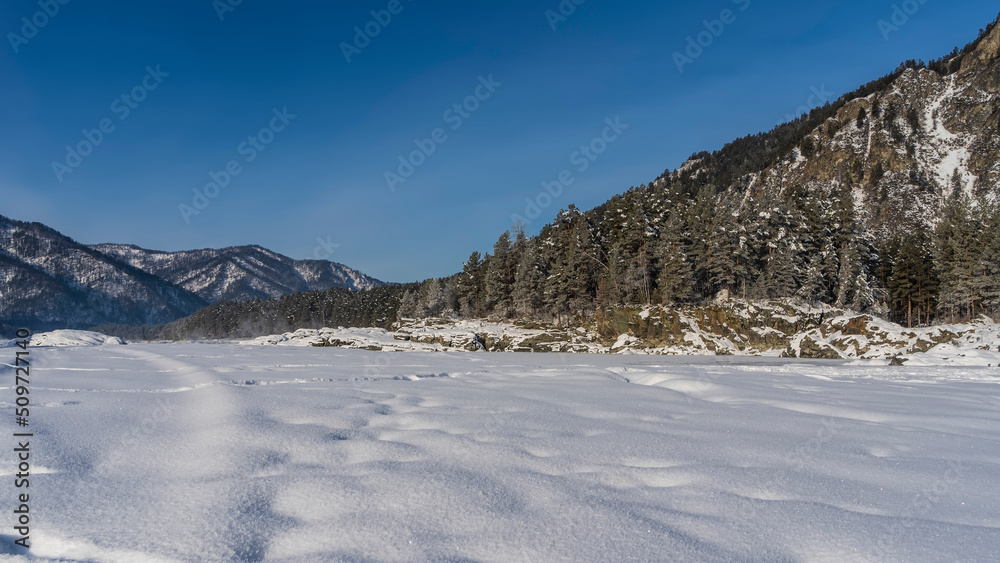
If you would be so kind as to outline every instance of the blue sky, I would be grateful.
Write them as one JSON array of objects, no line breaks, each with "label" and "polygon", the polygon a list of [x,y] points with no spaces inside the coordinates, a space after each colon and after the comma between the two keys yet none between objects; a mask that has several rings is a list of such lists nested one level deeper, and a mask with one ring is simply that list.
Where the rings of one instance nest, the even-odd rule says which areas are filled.
[{"label": "blue sky", "polygon": [[[224,12],[218,7],[238,0],[179,0],[168,2],[41,0],[52,16],[35,0],[7,0],[0,5],[0,105],[6,134],[0,136],[0,215],[44,223],[84,243],[122,242],[165,251],[256,243],[295,258],[328,257],[390,282],[453,274],[472,250],[488,251],[516,214],[526,215],[526,198],[548,205],[527,228],[533,234],[570,202],[585,210],[681,164],[692,152],[716,149],[736,137],[772,128],[823,92],[834,98],[892,70],[903,59],[932,59],[968,42],[997,14],[997,2],[720,0],[692,2],[586,0],[558,20],[560,0],[489,2],[411,0],[339,2],[245,0]],[[193,190],[203,190],[228,167],[238,171],[214,197],[199,201]],[[706,47],[679,68],[673,56],[701,33]],[[419,164],[404,182],[388,184],[385,172],[400,174],[400,156]],[[878,20],[891,21],[895,5],[910,12],[898,29],[882,32]],[[550,203],[542,183],[557,181],[563,171],[572,179]],[[600,154],[577,152],[603,135]],[[378,33],[355,41],[355,26]],[[67,145],[88,152],[79,158],[67,154]],[[415,155],[418,139],[430,156]],[[356,45],[347,61],[344,44]]]}]

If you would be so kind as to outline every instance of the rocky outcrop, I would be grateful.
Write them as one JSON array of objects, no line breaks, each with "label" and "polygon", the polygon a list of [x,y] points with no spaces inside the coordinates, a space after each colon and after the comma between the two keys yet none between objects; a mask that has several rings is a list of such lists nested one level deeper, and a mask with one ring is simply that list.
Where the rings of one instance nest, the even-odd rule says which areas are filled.
[{"label": "rocky outcrop", "polygon": [[390,331],[382,329],[332,329],[306,330],[255,339],[246,343],[324,347],[329,346],[381,351],[556,352],[585,353],[629,353],[679,355],[761,355],[815,359],[890,359],[950,346],[961,354],[963,350],[1000,352],[1000,325],[986,318],[967,325],[948,325],[920,328],[906,328],[875,317],[846,311],[778,301],[766,302],[729,301],[701,307],[666,307],[623,308],[602,312],[592,325],[569,327],[548,326],[535,323],[505,323],[451,319],[402,320]]},{"label": "rocky outcrop", "polygon": [[997,25],[963,58],[959,71],[945,76],[928,68],[906,70],[883,90],[850,101],[805,138],[793,155],[755,176],[751,183],[754,193],[781,193],[798,185],[823,198],[835,197],[840,189],[851,187],[867,229],[877,235],[891,236],[934,225],[949,194],[957,187],[973,197],[1000,198],[1000,30]]}]

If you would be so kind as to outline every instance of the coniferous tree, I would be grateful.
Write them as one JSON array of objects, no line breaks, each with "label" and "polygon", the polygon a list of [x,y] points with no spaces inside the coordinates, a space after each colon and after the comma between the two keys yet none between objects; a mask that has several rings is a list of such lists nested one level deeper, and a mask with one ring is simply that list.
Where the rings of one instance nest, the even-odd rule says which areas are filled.
[{"label": "coniferous tree", "polygon": [[1000,205],[983,203],[980,204],[977,226],[981,229],[979,239],[979,261],[974,278],[974,291],[981,300],[981,308],[987,313],[996,317],[1000,310]]},{"label": "coniferous tree", "polygon": [[459,310],[462,315],[469,317],[480,317],[483,311],[484,299],[484,272],[483,261],[479,252],[475,250],[463,265],[463,272],[459,275],[456,285],[456,294]]},{"label": "coniferous tree", "polygon": [[663,232],[658,246],[659,272],[657,279],[657,286],[661,302],[665,304],[674,304],[686,302],[692,298],[693,273],[685,250],[684,224],[681,212],[677,211],[671,215]]},{"label": "coniferous tree", "polygon": [[601,276],[601,294],[598,300],[598,306],[605,308],[611,308],[619,306],[623,303],[624,293],[622,286],[624,280],[626,267],[619,244],[615,244],[608,253]]},{"label": "coniferous tree", "polygon": [[530,245],[525,250],[517,271],[513,288],[513,300],[518,313],[523,317],[535,318],[536,312],[544,304],[543,295],[543,285],[547,276],[545,264],[534,245]]},{"label": "coniferous tree", "polygon": [[713,294],[719,291],[726,291],[732,294],[736,289],[744,270],[745,262],[740,241],[740,230],[737,222],[739,215],[734,213],[728,202],[721,201],[712,217],[713,222],[711,226],[713,246],[707,266],[708,284]]},{"label": "coniferous tree", "polygon": [[512,295],[517,265],[515,260],[513,244],[510,237],[510,232],[508,231],[502,234],[494,246],[494,252],[490,260],[489,269],[485,274],[486,305],[487,309],[504,317],[510,317],[513,313],[513,304]]},{"label": "coniferous tree", "polygon": [[713,253],[716,249],[715,232],[716,195],[714,186],[706,185],[700,188],[694,201],[687,209],[685,221],[687,230],[689,234],[688,255],[691,261],[693,278],[692,290],[695,298],[708,298],[714,296],[714,289],[711,284],[709,265],[714,262]]},{"label": "coniferous tree", "polygon": [[940,283],[939,308],[949,313],[953,318],[959,316],[970,318],[975,315],[977,296],[976,278],[979,271],[979,229],[971,214],[969,197],[961,190],[953,190],[946,205],[944,213],[935,233],[936,260],[940,274]]},{"label": "coniferous tree", "polygon": [[894,307],[899,311],[899,315],[904,318],[907,327],[913,327],[914,302],[917,302],[919,311],[918,282],[918,273],[921,265],[916,248],[912,240],[906,239],[899,247],[898,253],[895,259],[891,277],[888,286]]}]

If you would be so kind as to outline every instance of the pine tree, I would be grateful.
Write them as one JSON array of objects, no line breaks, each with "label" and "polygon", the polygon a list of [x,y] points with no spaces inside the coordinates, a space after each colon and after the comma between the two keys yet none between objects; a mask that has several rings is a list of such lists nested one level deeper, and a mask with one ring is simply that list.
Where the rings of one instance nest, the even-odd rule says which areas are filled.
[{"label": "pine tree", "polygon": [[808,302],[814,302],[823,301],[825,290],[825,281],[823,269],[823,255],[818,253],[808,258],[805,266],[801,285],[796,293],[797,296]]},{"label": "pine tree", "polygon": [[463,272],[459,274],[456,289],[457,296],[460,312],[463,316],[476,318],[482,316],[484,296],[484,272],[483,261],[479,252],[475,250],[463,265]]},{"label": "pine tree", "polygon": [[514,248],[510,238],[510,232],[508,231],[502,234],[494,246],[494,252],[490,261],[489,269],[485,275],[486,305],[487,309],[504,317],[510,317],[513,313],[513,306],[512,295],[517,265],[513,254]]},{"label": "pine tree", "polygon": [[626,268],[622,254],[620,245],[615,244],[608,253],[601,275],[600,292],[598,299],[598,306],[606,309],[621,306],[624,298],[623,284]]},{"label": "pine tree", "polygon": [[655,232],[651,224],[651,219],[640,202],[636,190],[629,190],[623,202],[626,213],[617,243],[626,265],[622,286],[626,302],[637,304],[650,302],[652,285],[652,260],[649,243]]},{"label": "pine tree", "polygon": [[586,219],[572,203],[568,209],[560,212],[554,225],[544,233],[548,234],[552,243],[549,247],[547,263],[548,276],[544,285],[544,297],[545,303],[560,322],[565,318],[585,314],[593,305],[596,288],[596,248],[591,238],[590,227]]},{"label": "pine tree", "polygon": [[725,291],[731,294],[735,291],[741,271],[741,251],[739,229],[737,218],[727,201],[721,201],[713,214],[712,235],[713,246],[706,265],[708,277],[708,284],[713,294],[720,291]]},{"label": "pine tree", "polygon": [[431,278],[422,284],[417,309],[419,317],[424,318],[441,316],[448,309],[450,299],[448,293],[446,284],[440,280],[435,278]]},{"label": "pine tree", "polygon": [[800,272],[798,265],[800,258],[798,250],[793,241],[784,238],[784,232],[779,232],[778,236],[771,244],[771,251],[766,258],[764,271],[759,281],[761,285],[760,294],[770,297],[787,298],[792,296],[798,289],[798,276]]},{"label": "pine tree", "polygon": [[545,264],[539,255],[534,245],[526,248],[517,269],[513,290],[513,300],[519,314],[523,317],[535,318],[537,309],[543,305],[543,286],[546,276]]},{"label": "pine tree", "polygon": [[876,289],[869,273],[869,265],[874,262],[875,251],[873,242],[862,226],[858,218],[852,191],[850,185],[841,186],[834,211],[834,228],[832,234],[836,249],[838,269],[835,290],[835,305],[839,307],[850,307],[864,311],[875,305],[878,301]]},{"label": "pine tree", "polygon": [[967,195],[958,189],[953,191],[946,204],[943,215],[935,232],[935,256],[940,278],[941,286],[939,300],[939,309],[948,312],[952,318],[959,316],[970,318],[975,316],[977,301],[977,275],[980,270],[980,245],[979,234],[980,228],[971,215],[970,202]]},{"label": "pine tree", "polygon": [[670,217],[664,230],[661,235],[657,251],[659,273],[657,277],[657,289],[662,303],[667,304],[683,303],[691,299],[692,293],[693,275],[691,265],[686,254],[684,236],[684,223],[680,212],[673,212]]},{"label": "pine tree", "polygon": [[398,312],[399,318],[404,318],[421,317],[418,306],[419,294],[419,290],[409,290],[403,295]]},{"label": "pine tree", "polygon": [[981,203],[978,223],[981,227],[979,262],[974,279],[974,290],[981,299],[981,305],[984,311],[996,317],[1000,311],[1000,205]]},{"label": "pine tree", "polygon": [[706,185],[700,188],[693,204],[686,208],[685,219],[686,230],[689,234],[689,242],[686,250],[692,266],[693,281],[692,288],[694,298],[702,297],[707,298],[713,296],[715,288],[712,286],[709,265],[714,262],[713,254],[716,250],[715,231],[716,195],[714,186]]},{"label": "pine tree", "polygon": [[918,323],[919,325],[919,309],[920,299],[919,290],[920,284],[919,277],[922,264],[920,253],[913,239],[908,237],[904,240],[899,249],[899,254],[895,261],[890,285],[891,295],[897,307],[905,312],[906,325],[911,328],[913,324],[914,309],[917,308]]}]

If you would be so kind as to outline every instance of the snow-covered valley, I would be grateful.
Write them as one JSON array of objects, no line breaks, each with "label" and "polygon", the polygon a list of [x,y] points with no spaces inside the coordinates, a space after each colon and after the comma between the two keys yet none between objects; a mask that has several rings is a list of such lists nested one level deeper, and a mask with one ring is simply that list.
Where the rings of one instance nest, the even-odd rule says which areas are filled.
[{"label": "snow-covered valley", "polygon": [[[12,534],[16,442],[9,431],[3,447],[4,561],[996,561],[1000,548],[1000,371],[995,367],[947,366],[927,367],[770,358],[432,352],[397,353],[328,348],[185,343],[32,348],[31,554],[19,554]],[[13,348],[6,348],[0,402],[10,420],[14,419]]]}]

